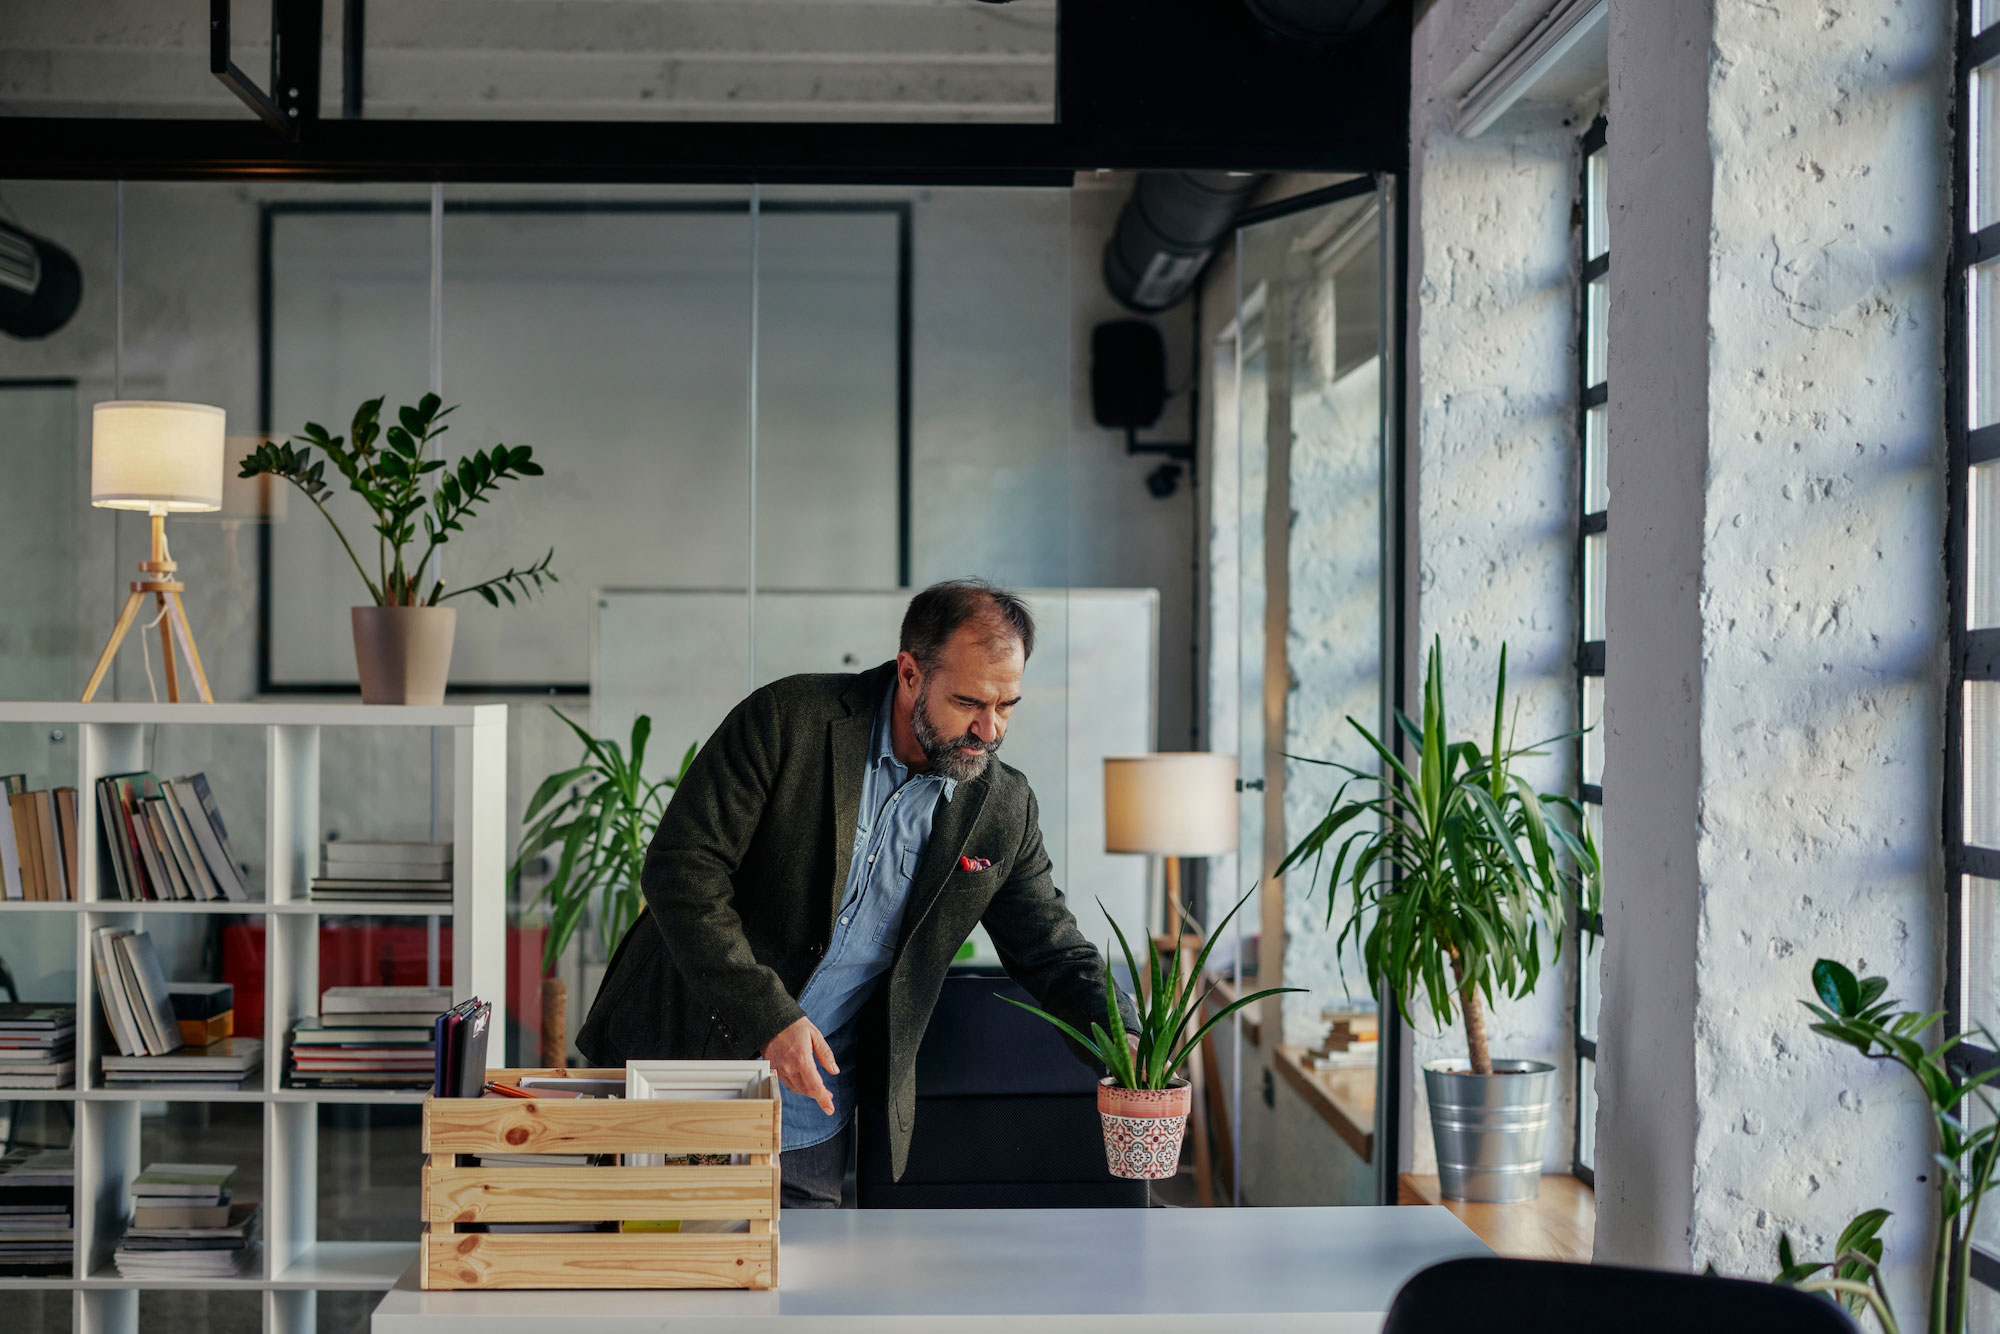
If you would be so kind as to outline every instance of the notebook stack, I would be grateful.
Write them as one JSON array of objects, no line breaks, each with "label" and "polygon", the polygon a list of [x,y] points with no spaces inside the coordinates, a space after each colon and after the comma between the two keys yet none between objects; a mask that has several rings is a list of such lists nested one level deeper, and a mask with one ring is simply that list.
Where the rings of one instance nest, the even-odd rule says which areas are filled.
[{"label": "notebook stack", "polygon": [[120,1277],[129,1279],[198,1278],[226,1277],[243,1272],[254,1242],[258,1209],[254,1202],[231,1203],[231,1183],[236,1170],[234,1165],[155,1163],[133,1179],[133,1216],[113,1256]]},{"label": "notebook stack", "polygon": [[74,1169],[71,1150],[20,1150],[0,1158],[0,1277],[69,1275],[74,1237],[72,1208]]},{"label": "notebook stack", "polygon": [[452,1006],[450,988],[406,987],[334,987],[322,993],[319,1017],[299,1020],[293,1031],[289,1085],[301,1088],[425,1089],[433,1085],[436,1062],[434,1029],[440,1016]]},{"label": "notebook stack", "polygon": [[0,810],[0,895],[9,900],[52,901],[77,899],[76,880],[78,873],[76,788],[28,791],[22,774],[0,776],[0,793],[4,793],[5,807]]},{"label": "notebook stack", "polygon": [[[262,1041],[232,1036],[204,1045],[185,1044],[173,992],[147,932],[105,926],[93,932],[93,960],[106,1022],[117,1048],[116,1056],[107,1052],[100,1063],[106,1087],[163,1086],[224,1090],[247,1087],[262,1067]],[[212,1006],[218,994],[206,983],[192,988],[209,998],[196,1008]]]},{"label": "notebook stack", "polygon": [[166,780],[144,771],[99,779],[96,796],[111,879],[106,892],[122,899],[249,901],[253,897],[204,773]]},{"label": "notebook stack", "polygon": [[69,1004],[0,1003],[0,1088],[60,1088],[69,1086],[74,1078],[75,1005]]},{"label": "notebook stack", "polygon": [[335,840],[324,842],[321,874],[310,883],[312,900],[361,903],[383,900],[449,903],[452,887],[452,843]]}]

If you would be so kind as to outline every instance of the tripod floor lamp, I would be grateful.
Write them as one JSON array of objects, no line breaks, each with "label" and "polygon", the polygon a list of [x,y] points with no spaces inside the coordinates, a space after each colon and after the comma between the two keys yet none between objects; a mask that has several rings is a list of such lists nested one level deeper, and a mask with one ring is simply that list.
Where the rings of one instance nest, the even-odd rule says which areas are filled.
[{"label": "tripod floor lamp", "polygon": [[155,603],[169,700],[180,701],[175,646],[184,654],[202,701],[214,702],[181,598],[185,585],[177,579],[163,527],[167,513],[217,511],[222,498],[225,413],[221,408],[191,403],[151,401],[109,401],[96,404],[93,411],[91,501],[94,507],[147,512],[150,517],[150,556],[139,563],[141,578],[129,584],[129,594],[81,698],[91,700],[148,597]]}]

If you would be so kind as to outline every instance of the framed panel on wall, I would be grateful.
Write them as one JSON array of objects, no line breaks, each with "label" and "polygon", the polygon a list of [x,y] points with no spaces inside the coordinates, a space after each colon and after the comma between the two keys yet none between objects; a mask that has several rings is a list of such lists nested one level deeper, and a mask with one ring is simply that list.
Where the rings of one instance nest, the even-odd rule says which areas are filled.
[{"label": "framed panel on wall", "polygon": [[[451,672],[455,692],[584,692],[587,688],[592,590],[638,582],[689,587],[747,586],[754,393],[758,588],[897,588],[908,581],[910,210],[905,202],[765,202],[753,220],[747,199],[446,201],[441,231],[441,397],[458,407],[441,442],[446,459],[499,443],[532,445],[546,476],[506,489],[441,550],[446,589],[537,560],[552,546],[558,582],[530,601],[496,610],[462,598]],[[273,202],[263,208],[262,416],[268,434],[290,437],[311,420],[340,435],[363,400],[385,395],[384,419],[430,387],[432,219],[421,203]],[[308,513],[261,530],[259,690],[266,693],[344,693],[356,690],[347,609],[358,601],[359,579],[328,525]],[[336,486],[328,505],[357,544],[372,536],[360,501]]]}]

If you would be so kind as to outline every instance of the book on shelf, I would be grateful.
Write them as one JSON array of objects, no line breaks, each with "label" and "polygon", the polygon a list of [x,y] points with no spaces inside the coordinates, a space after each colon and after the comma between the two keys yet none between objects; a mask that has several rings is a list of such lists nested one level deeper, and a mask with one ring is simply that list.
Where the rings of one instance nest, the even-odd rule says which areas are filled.
[{"label": "book on shelf", "polygon": [[16,867],[24,899],[30,901],[57,901],[69,897],[63,873],[61,846],[57,831],[52,794],[43,790],[8,794],[9,821],[13,829]]},{"label": "book on shelf", "polygon": [[176,1017],[182,1020],[211,1018],[233,1010],[233,984],[225,982],[204,982],[170,982],[167,987],[170,1004]]},{"label": "book on shelf", "polygon": [[16,1150],[0,1158],[0,1275],[11,1276],[66,1274],[70,1271],[74,1238],[72,1209],[74,1162],[71,1150]]},{"label": "book on shelf", "polygon": [[56,820],[64,874],[65,898],[76,899],[81,897],[78,887],[80,874],[78,855],[79,826],[76,799],[77,793],[75,787],[60,787],[53,790]]},{"label": "book on shelf", "polygon": [[23,877],[19,843],[11,810],[11,799],[0,806],[0,895],[11,901],[24,901],[27,897]]},{"label": "book on shelf", "polygon": [[322,1017],[338,1014],[358,1014],[388,1012],[412,1012],[426,1014],[433,1018],[453,1005],[450,987],[407,986],[341,986],[324,989],[319,1006]]},{"label": "book on shelf", "polygon": [[289,1057],[288,1083],[295,1088],[426,1088],[433,1082],[435,1054],[432,1038],[435,1022],[451,1001],[449,988],[405,987],[337,987],[322,993],[320,1017],[300,1019],[294,1026]]},{"label": "book on shelf", "polygon": [[418,842],[332,839],[322,844],[322,865],[343,867],[340,873],[370,875],[386,878],[436,878],[449,872],[452,863],[453,846],[451,842]]},{"label": "book on shelf", "polygon": [[106,1020],[122,1056],[164,1055],[182,1046],[165,976],[150,934],[144,931],[102,926],[92,934],[92,958]]},{"label": "book on shelf", "polygon": [[255,1201],[232,1201],[231,1190],[236,1168],[228,1164],[153,1163],[133,1179],[131,1187],[133,1213],[112,1256],[121,1278],[222,1278],[242,1271],[255,1243],[259,1209]]},{"label": "book on shelf", "polygon": [[210,784],[203,773],[163,780],[148,770],[100,778],[97,794],[107,856],[112,872],[107,890],[126,900],[248,901],[253,897],[231,844]]},{"label": "book on shelf", "polygon": [[185,1047],[169,1053],[154,1055],[105,1055],[101,1061],[106,1082],[135,1082],[151,1076],[171,1076],[176,1079],[198,1076],[204,1079],[241,1079],[256,1071],[262,1063],[262,1043],[259,1038],[231,1037],[205,1047]]},{"label": "book on shelf", "polygon": [[74,1082],[75,1004],[0,1003],[0,1089],[17,1088],[49,1089],[67,1087]]}]

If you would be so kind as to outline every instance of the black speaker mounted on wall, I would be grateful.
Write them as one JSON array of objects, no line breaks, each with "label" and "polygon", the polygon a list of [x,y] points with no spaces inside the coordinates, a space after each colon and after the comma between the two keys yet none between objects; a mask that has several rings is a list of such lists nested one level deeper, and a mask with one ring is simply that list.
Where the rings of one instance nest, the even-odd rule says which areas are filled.
[{"label": "black speaker mounted on wall", "polygon": [[1093,329],[1091,379],[1093,418],[1099,427],[1124,431],[1128,455],[1159,454],[1176,461],[1161,464],[1145,480],[1150,493],[1162,499],[1175,493],[1183,462],[1192,465],[1195,457],[1194,443],[1139,442],[1135,432],[1157,424],[1168,396],[1165,343],[1157,328],[1148,321],[1130,319],[1104,322]]}]

